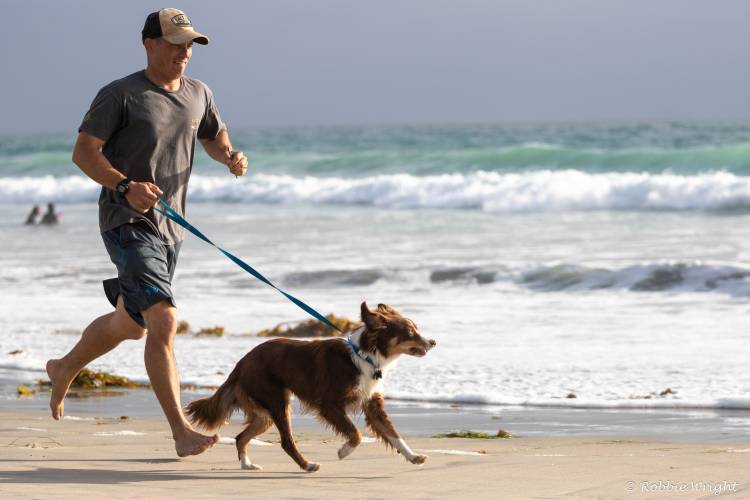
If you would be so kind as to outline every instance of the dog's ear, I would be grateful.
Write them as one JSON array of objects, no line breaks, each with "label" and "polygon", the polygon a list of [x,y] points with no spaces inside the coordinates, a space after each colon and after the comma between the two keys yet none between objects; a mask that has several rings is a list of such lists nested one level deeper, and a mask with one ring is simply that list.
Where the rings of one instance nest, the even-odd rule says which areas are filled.
[{"label": "dog's ear", "polygon": [[377,305],[378,310],[387,313],[393,314],[397,314],[397,313],[394,309],[387,305],[382,303]]},{"label": "dog's ear", "polygon": [[368,330],[373,331],[383,328],[385,325],[383,324],[382,317],[378,313],[374,313],[370,310],[365,301],[361,305],[361,318]]}]

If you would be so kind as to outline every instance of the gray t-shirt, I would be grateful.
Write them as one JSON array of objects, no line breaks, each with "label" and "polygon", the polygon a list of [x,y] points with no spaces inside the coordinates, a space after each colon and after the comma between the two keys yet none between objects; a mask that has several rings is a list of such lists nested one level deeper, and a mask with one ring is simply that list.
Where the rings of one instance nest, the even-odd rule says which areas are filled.
[{"label": "gray t-shirt", "polygon": [[[115,168],[134,181],[154,183],[164,192],[163,196],[177,213],[185,215],[186,193],[193,162],[196,139],[215,139],[224,127],[209,88],[199,80],[183,77],[178,91],[168,91],[152,83],[142,70],[108,84],[100,90],[83,119],[79,130],[105,141],[101,151]],[[145,220],[166,244],[173,244],[184,239],[185,229],[153,210],[141,214],[131,208],[127,201],[112,190],[103,187],[99,200],[99,228],[103,232],[127,223]]]}]

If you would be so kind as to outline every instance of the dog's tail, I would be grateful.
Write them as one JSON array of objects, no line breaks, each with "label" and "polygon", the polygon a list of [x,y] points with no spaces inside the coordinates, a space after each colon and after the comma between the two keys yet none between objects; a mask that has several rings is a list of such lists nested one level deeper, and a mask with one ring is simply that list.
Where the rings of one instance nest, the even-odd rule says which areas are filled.
[{"label": "dog's tail", "polygon": [[214,429],[223,425],[237,406],[235,391],[236,384],[239,378],[239,369],[236,367],[227,379],[211,397],[196,400],[187,405],[185,412],[191,422],[209,431]]}]

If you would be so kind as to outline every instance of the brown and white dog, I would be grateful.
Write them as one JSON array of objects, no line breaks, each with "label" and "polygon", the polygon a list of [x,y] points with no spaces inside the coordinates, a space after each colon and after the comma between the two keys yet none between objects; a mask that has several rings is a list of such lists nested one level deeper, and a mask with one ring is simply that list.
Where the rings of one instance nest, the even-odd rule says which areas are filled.
[{"label": "brown and white dog", "polygon": [[302,469],[311,472],[319,470],[319,464],[308,462],[297,448],[292,434],[290,398],[293,393],[307,410],[312,410],[337,433],[347,440],[338,451],[339,459],[346,458],[361,442],[361,433],[346,413],[362,408],[367,426],[387,445],[396,449],[411,463],[423,464],[427,457],[413,452],[397,432],[385,411],[383,395],[377,390],[384,370],[401,354],[423,357],[436,343],[419,335],[415,324],[387,305],[381,304],[372,312],[363,301],[360,314],[364,325],[345,338],[306,341],[287,339],[273,339],[258,345],[240,360],[228,378],[211,397],[192,401],[185,410],[193,422],[209,430],[221,426],[236,408],[245,413],[245,429],[235,437],[241,469],[261,469],[248,458],[247,449],[251,439],[265,432],[274,423],[280,434],[282,447]]}]

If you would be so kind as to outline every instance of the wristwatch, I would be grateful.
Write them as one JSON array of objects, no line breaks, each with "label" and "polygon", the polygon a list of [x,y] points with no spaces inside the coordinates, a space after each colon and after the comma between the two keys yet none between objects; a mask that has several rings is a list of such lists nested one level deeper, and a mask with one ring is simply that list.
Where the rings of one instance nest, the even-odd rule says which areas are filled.
[{"label": "wristwatch", "polygon": [[116,185],[116,191],[120,196],[124,198],[128,191],[131,180],[130,178],[126,178],[122,180]]}]

